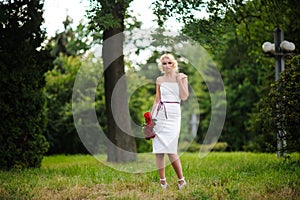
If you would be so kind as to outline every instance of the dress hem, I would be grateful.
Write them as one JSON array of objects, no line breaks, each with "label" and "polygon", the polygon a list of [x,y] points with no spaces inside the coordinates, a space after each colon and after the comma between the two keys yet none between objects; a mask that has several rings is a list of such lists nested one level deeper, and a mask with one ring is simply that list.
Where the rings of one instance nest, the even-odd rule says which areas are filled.
[{"label": "dress hem", "polygon": [[152,154],[178,154],[178,152],[152,152]]}]

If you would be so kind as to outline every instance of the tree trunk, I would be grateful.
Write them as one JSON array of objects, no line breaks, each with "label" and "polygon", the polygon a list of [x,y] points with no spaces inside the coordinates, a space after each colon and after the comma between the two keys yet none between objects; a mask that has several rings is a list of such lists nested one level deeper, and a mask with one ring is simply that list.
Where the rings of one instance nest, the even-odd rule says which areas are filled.
[{"label": "tree trunk", "polygon": [[[135,139],[133,136],[130,121],[127,92],[126,88],[127,88],[125,76],[124,64],[123,45],[124,37],[123,33],[124,27],[124,13],[122,5],[119,4],[115,4],[115,8],[112,9],[113,16],[120,20],[120,26],[115,28],[111,28],[103,32],[103,62],[104,64],[105,94],[108,131],[107,136],[111,142],[108,146],[107,155],[107,160],[110,162],[123,162],[134,161],[136,158],[136,146]],[[116,88],[115,87],[118,82],[118,87],[123,87],[117,90],[117,98],[112,98],[113,93]],[[122,119],[121,123],[115,119]]]}]

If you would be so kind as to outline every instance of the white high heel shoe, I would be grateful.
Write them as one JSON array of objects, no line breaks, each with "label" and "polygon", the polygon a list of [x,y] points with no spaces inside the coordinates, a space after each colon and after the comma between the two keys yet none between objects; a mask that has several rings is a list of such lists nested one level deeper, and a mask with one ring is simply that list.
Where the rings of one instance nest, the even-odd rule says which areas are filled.
[{"label": "white high heel shoe", "polygon": [[166,178],[162,179],[160,179],[160,182],[164,181],[166,183],[162,184],[161,182],[161,187],[164,189],[168,188],[167,187],[167,185]]},{"label": "white high heel shoe", "polygon": [[[183,178],[179,179],[178,179],[178,189],[181,190],[187,183],[185,180],[184,176]],[[183,182],[181,185],[179,182],[180,182],[183,181]]]}]

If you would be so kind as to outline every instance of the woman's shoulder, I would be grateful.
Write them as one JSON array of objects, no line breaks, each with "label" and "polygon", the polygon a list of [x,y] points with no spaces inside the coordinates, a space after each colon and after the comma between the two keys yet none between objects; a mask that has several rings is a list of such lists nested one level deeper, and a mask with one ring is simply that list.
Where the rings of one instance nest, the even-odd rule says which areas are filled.
[{"label": "woman's shoulder", "polygon": [[160,84],[164,81],[164,77],[163,76],[159,76],[158,78],[157,76],[156,83],[156,84]]}]

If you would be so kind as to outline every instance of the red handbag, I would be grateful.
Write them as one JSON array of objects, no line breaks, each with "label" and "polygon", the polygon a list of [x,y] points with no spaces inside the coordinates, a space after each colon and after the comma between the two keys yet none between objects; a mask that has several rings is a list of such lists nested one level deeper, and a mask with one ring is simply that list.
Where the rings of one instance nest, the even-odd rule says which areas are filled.
[{"label": "red handbag", "polygon": [[156,134],[155,135],[154,128],[155,124],[155,120],[152,119],[152,116],[150,112],[146,112],[144,115],[144,116],[146,123],[143,128],[144,128],[145,139],[147,140],[151,140],[149,139],[154,138]]}]

